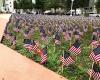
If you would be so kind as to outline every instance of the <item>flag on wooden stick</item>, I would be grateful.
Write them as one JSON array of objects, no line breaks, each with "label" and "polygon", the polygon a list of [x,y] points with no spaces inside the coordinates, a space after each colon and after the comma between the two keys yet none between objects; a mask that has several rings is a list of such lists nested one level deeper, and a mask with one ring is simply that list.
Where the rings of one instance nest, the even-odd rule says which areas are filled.
[{"label": "flag on wooden stick", "polygon": [[79,55],[81,52],[80,44],[78,40],[76,40],[74,44],[73,44],[69,50],[70,52],[76,54],[74,55]]},{"label": "flag on wooden stick", "polygon": [[62,61],[63,66],[67,66],[75,62],[73,58],[72,58],[68,52],[64,51],[64,53],[60,58],[61,63]]},{"label": "flag on wooden stick", "polygon": [[92,61],[95,62],[99,62],[100,60],[100,45],[92,51],[89,56]]},{"label": "flag on wooden stick", "polygon": [[41,64],[42,64],[46,63],[47,59],[47,45],[45,48],[44,47],[42,51],[44,52],[41,54]]},{"label": "flag on wooden stick", "polygon": [[99,68],[98,64],[95,63],[93,66],[92,75],[91,75],[94,80],[100,80],[100,66]]}]

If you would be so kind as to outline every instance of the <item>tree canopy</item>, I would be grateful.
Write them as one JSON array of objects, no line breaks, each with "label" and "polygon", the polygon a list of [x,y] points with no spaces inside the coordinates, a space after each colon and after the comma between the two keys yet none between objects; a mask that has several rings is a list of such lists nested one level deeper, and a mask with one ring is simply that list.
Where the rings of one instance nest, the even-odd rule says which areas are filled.
[{"label": "tree canopy", "polygon": [[[58,8],[65,8],[66,10],[70,10],[71,2],[71,0],[38,0],[34,1],[37,3],[33,4],[32,1],[33,0],[16,0],[18,1],[14,1],[14,8],[17,9],[32,9],[33,8],[43,11],[53,8],[56,10]],[[73,9],[80,8],[85,8],[89,6],[89,0],[74,0],[73,7]],[[99,6],[99,4],[96,5]],[[99,1],[100,1],[100,0],[97,0]]]},{"label": "tree canopy", "polygon": [[100,13],[100,0],[97,0],[96,5],[97,12]]},{"label": "tree canopy", "polygon": [[34,5],[32,2],[32,0],[16,0],[18,1],[14,1],[14,8],[17,9],[33,9]]},{"label": "tree canopy", "polygon": [[[73,5],[74,10],[75,9],[78,8],[82,8],[89,7],[89,0],[74,0]],[[70,9],[71,4],[71,0],[66,0],[66,5],[67,9]]]}]

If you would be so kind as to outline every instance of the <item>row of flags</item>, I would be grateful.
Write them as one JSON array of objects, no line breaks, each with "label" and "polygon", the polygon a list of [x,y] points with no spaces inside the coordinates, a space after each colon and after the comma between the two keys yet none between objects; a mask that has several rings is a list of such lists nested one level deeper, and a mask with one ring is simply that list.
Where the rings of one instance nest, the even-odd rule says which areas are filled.
[{"label": "row of flags", "polygon": [[31,52],[35,53],[35,54],[40,56],[41,58],[41,62],[39,63],[43,64],[46,63],[47,59],[47,46],[42,49],[38,46],[34,40],[32,41],[28,39],[27,38],[24,42],[24,47],[30,51]]},{"label": "row of flags", "polygon": [[64,52],[63,54],[60,58],[61,63],[62,61],[63,66],[69,66],[69,65],[74,63],[76,61],[69,55],[71,54],[65,51]]},{"label": "row of flags", "polygon": [[[81,49],[79,40],[76,40],[74,44],[72,44],[72,45],[69,49],[68,51],[70,52],[65,51],[64,52],[62,56],[60,58],[61,63],[62,61],[63,66],[69,66],[69,65],[74,63],[75,61],[76,60],[71,57],[69,52],[73,53],[73,54],[77,56],[78,55],[81,53]],[[93,49],[93,50],[90,54],[90,56],[89,56],[92,61],[95,62],[99,62],[100,60],[100,45],[97,46],[97,47]],[[41,64],[45,63],[46,62],[48,57],[46,56],[48,56],[47,53],[47,48],[45,48],[42,50],[43,52],[41,56]],[[92,74],[91,75],[94,79],[95,80],[99,80],[100,78],[100,72],[96,72],[95,70],[92,70]],[[33,49],[35,49],[33,50],[37,49],[36,45]]]},{"label": "row of flags", "polygon": [[15,36],[11,33],[7,31],[7,27],[6,30],[4,32],[1,42],[2,43],[4,39],[9,40],[11,48],[14,49],[16,48],[16,36]]},{"label": "row of flags", "polygon": [[[82,33],[80,30],[81,29],[75,26],[75,29],[69,29],[71,28],[66,29],[62,28],[62,30],[58,30],[57,28],[57,33],[55,30],[51,30],[54,28],[50,29],[52,28],[50,26],[47,31],[49,32],[47,34],[46,31],[44,27],[42,26],[40,26],[39,31],[40,29],[40,34],[41,38],[43,41],[47,40],[48,34],[50,35],[54,35],[54,43],[58,45],[62,44],[61,43],[61,36],[58,34],[62,32],[63,34],[63,36],[66,41],[71,40],[74,35],[75,43],[74,41],[74,45],[73,43],[68,50],[69,51],[64,51],[64,52],[60,58],[61,63],[62,61],[63,66],[69,66],[69,65],[74,63],[75,61],[70,54],[71,53],[72,53],[76,56],[80,54],[81,52],[81,46],[80,41],[79,43],[81,37],[83,36],[84,32],[87,32],[87,27],[85,28],[81,28],[84,29]],[[48,56],[47,46],[43,48],[43,49],[38,46],[34,40],[32,41],[29,39],[24,39],[24,47],[30,51],[30,52],[34,52],[35,54],[40,56],[41,58],[41,59],[40,63],[43,64],[47,62]],[[100,43],[98,42],[98,38],[100,38],[100,33],[99,33],[100,31],[98,30],[93,30],[93,38],[91,43],[89,44],[93,46],[94,46],[93,49],[93,50],[90,54],[89,56],[92,61],[95,62],[100,62],[100,45],[99,47]],[[26,28],[27,30],[23,33],[24,37],[29,37],[33,32],[32,30],[31,32],[32,28],[33,27],[26,26]],[[17,32],[21,32],[21,28],[19,24],[20,23],[19,20],[20,19],[18,19],[15,24],[14,31]],[[97,76],[100,76],[100,72],[96,72],[93,68],[92,72],[92,76],[95,80],[99,80],[100,78]],[[8,34],[10,33],[6,33],[6,37],[8,36],[9,39],[9,36],[12,36]],[[96,67],[97,69],[97,66]]]},{"label": "row of flags", "polygon": [[91,70],[88,70],[88,74],[90,75],[90,80],[92,79],[95,80],[100,80],[100,64],[99,66],[100,62],[100,28],[95,28],[94,30],[93,28],[92,39],[92,40],[90,44],[92,48],[91,50],[92,50],[89,56],[89,57],[93,63],[92,65],[93,65]]},{"label": "row of flags", "polygon": [[94,80],[100,80],[100,66],[99,68],[98,64],[94,64],[93,67],[92,76]]},{"label": "row of flags", "polygon": [[[47,61],[47,47],[44,48],[44,49],[42,49],[35,43],[34,39],[32,43],[31,40],[28,39],[24,41],[24,47],[30,51],[35,53],[35,54],[37,54],[41,56],[41,59],[43,64],[43,63]],[[80,48],[80,45],[77,39],[75,42],[70,48],[69,50],[71,53],[74,53],[75,55],[79,55],[81,53],[81,48]],[[73,63],[75,61],[72,59],[68,52],[65,51],[64,53],[64,56],[62,56],[62,60],[60,60],[63,64],[69,65],[69,64]],[[66,61],[67,61],[67,62]],[[65,63],[66,62],[66,63]]]}]

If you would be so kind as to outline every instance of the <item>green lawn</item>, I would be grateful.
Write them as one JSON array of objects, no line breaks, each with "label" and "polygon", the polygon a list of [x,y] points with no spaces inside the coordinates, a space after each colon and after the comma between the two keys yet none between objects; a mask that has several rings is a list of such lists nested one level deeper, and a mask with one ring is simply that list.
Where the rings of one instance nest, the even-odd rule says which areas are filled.
[{"label": "green lawn", "polygon": [[[89,68],[91,68],[92,64],[92,63],[89,58],[90,47],[89,44],[91,40],[91,32],[87,32],[89,33],[86,33],[84,37],[83,37],[81,41],[82,45],[81,43],[82,52],[81,54],[77,56],[75,63],[71,65],[68,67],[64,67],[63,73],[62,71],[61,64],[59,60],[60,55],[64,54],[63,53],[63,50],[67,50],[69,47],[69,42],[64,41],[62,37],[62,44],[59,46],[55,46],[55,51],[54,48],[54,44],[52,40],[51,40],[47,46],[48,46],[48,57],[47,64],[44,65],[44,66],[53,71],[69,79],[70,80],[89,80],[89,77],[87,73],[86,73]],[[16,50],[21,54],[37,62],[39,62],[40,61],[40,57],[29,52],[24,48],[23,47],[23,39],[22,34],[13,32],[12,27],[13,26],[9,25],[9,30],[14,34],[12,35],[16,35],[17,39],[17,41]],[[39,31],[36,31],[33,35],[33,39],[38,40],[39,40],[39,41],[42,48],[47,44],[44,44],[44,42],[40,40],[39,33]],[[4,44],[8,46],[9,48],[10,46],[10,42],[8,40],[4,40],[3,43]],[[71,55],[74,57],[75,57],[72,53]]]}]

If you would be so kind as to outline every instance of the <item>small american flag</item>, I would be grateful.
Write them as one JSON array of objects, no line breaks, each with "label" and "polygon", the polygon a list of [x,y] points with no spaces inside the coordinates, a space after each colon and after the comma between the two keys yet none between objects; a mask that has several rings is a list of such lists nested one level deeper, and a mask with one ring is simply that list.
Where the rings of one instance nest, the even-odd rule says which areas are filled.
[{"label": "small american flag", "polygon": [[24,48],[28,49],[30,52],[32,49],[31,40],[29,39],[24,39],[24,43],[23,41],[24,45]]},{"label": "small american flag", "polygon": [[43,27],[44,26],[40,26],[39,31],[40,29],[40,34],[41,36],[44,32],[45,34],[45,31]]},{"label": "small american flag", "polygon": [[96,48],[98,45],[99,44],[97,40],[97,36],[95,35],[93,35],[92,40],[90,44],[92,46]]},{"label": "small american flag", "polygon": [[32,47],[33,45],[32,50],[33,51],[35,52],[33,53],[40,55],[40,57],[43,52],[35,42],[33,39]]},{"label": "small american flag", "polygon": [[74,44],[73,44],[69,50],[71,52],[75,54],[75,55],[79,55],[81,52],[80,44],[78,40],[76,40]]},{"label": "small american flag", "polygon": [[32,50],[35,50],[33,51],[37,50],[38,46],[36,45],[34,45]]},{"label": "small american flag", "polygon": [[35,51],[33,52],[37,53],[38,46],[37,45],[33,39],[32,46],[33,46],[32,51]]},{"label": "small american flag", "polygon": [[87,73],[90,77],[92,73],[92,69],[88,69],[87,72]]},{"label": "small american flag", "polygon": [[99,44],[99,42],[95,40],[94,40],[89,44],[92,46],[96,48]]},{"label": "small american flag", "polygon": [[55,36],[55,44],[59,44],[57,45],[61,44],[60,37],[57,33]]},{"label": "small american flag", "polygon": [[65,31],[64,38],[66,41],[67,41],[71,39],[70,33],[66,32]]},{"label": "small american flag", "polygon": [[96,80],[100,80],[100,66],[99,68],[98,64],[94,64],[93,66],[92,75],[93,79]]},{"label": "small american flag", "polygon": [[79,39],[80,39],[80,35],[79,32],[75,31],[74,34],[74,36],[76,40]]},{"label": "small american flag", "polygon": [[48,34],[52,35],[50,34],[52,34],[52,30],[50,26],[48,29]]},{"label": "small american flag", "polygon": [[95,62],[99,62],[100,60],[100,44],[98,47],[93,50],[90,54],[90,56],[89,56],[92,61]]},{"label": "small american flag", "polygon": [[93,35],[97,36],[98,32],[97,34],[97,29],[94,29],[92,35]]},{"label": "small american flag", "polygon": [[75,62],[72,58],[68,52],[64,51],[64,56],[63,54],[60,58],[61,63],[62,61],[63,66],[67,66]]},{"label": "small american flag", "polygon": [[42,34],[42,37],[41,37],[43,41],[46,41],[47,39],[47,35],[46,34]]},{"label": "small american flag", "polygon": [[29,52],[31,52],[33,47],[31,44],[28,44],[23,46],[27,49],[28,49]]},{"label": "small american flag", "polygon": [[17,27],[14,27],[13,30],[15,32],[19,32],[21,30]]},{"label": "small american flag", "polygon": [[44,47],[42,51],[44,52],[41,54],[41,64],[42,64],[46,63],[47,59],[47,45],[45,48]]}]

